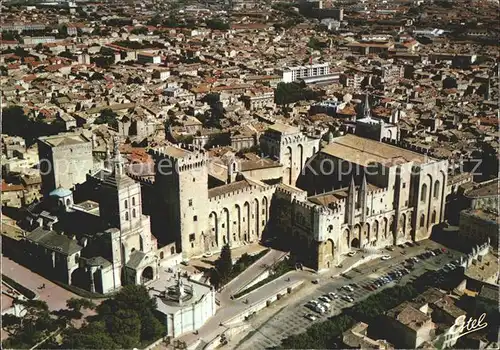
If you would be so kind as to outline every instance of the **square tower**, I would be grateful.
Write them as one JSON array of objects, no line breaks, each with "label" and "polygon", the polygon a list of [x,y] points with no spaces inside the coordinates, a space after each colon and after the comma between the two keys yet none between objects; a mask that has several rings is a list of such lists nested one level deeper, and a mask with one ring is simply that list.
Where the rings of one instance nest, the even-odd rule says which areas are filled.
[{"label": "square tower", "polygon": [[70,134],[60,134],[52,136],[42,137],[38,138],[38,149],[42,182],[42,191],[45,196],[55,189],[59,187],[70,189],[75,185],[86,181],[86,176],[93,167],[92,143],[89,139],[82,135],[72,133]]},{"label": "square tower", "polygon": [[176,242],[177,249],[182,251],[184,256],[203,254],[204,248],[199,246],[200,237],[205,234],[208,224],[208,158],[204,151],[196,150],[192,148],[188,150],[173,146],[168,146],[151,152],[155,162],[155,169],[156,209],[152,216],[152,222],[153,232],[161,244]]}]

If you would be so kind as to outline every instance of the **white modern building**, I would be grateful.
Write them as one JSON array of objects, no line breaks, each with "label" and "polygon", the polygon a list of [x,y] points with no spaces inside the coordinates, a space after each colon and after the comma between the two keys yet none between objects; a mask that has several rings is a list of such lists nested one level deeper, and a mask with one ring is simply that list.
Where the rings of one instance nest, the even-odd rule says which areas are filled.
[{"label": "white modern building", "polygon": [[303,66],[289,67],[284,68],[281,73],[282,73],[282,80],[286,83],[290,83],[298,80],[302,78],[325,76],[330,74],[330,70],[329,63],[322,63],[320,64],[315,64]]}]

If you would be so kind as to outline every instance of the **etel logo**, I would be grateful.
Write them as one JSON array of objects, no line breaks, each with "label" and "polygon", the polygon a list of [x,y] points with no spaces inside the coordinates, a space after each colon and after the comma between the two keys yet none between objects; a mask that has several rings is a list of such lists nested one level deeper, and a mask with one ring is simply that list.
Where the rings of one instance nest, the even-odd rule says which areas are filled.
[{"label": "etel logo", "polygon": [[489,323],[483,322],[486,316],[486,313],[484,313],[477,319],[471,318],[465,323],[466,316],[464,315],[457,318],[454,325],[459,328],[459,335],[454,338],[457,339],[465,335],[473,332],[478,331],[487,327]]}]

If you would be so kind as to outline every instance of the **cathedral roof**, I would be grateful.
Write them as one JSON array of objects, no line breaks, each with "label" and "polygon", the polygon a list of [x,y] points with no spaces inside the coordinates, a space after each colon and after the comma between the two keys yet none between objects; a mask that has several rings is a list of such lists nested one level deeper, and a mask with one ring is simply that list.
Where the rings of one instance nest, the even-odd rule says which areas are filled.
[{"label": "cathedral roof", "polygon": [[430,158],[418,153],[402,148],[373,140],[364,138],[350,134],[335,138],[332,143],[324,147],[320,152],[341,159],[346,160],[351,163],[367,166],[373,163],[378,163],[384,165],[391,166],[397,163],[404,163],[413,162],[417,164],[424,164],[432,160]]},{"label": "cathedral roof", "polygon": [[84,248],[78,244],[76,240],[71,239],[68,237],[51,230],[47,230],[40,227],[38,227],[28,234],[26,238],[31,241],[47,248],[54,251],[62,253],[67,255],[71,255],[82,250]]},{"label": "cathedral roof", "polygon": [[246,180],[242,180],[240,181],[232,182],[232,183],[220,186],[215,188],[209,189],[208,193],[208,197],[211,198],[218,196],[247,188],[251,186],[251,184]]}]

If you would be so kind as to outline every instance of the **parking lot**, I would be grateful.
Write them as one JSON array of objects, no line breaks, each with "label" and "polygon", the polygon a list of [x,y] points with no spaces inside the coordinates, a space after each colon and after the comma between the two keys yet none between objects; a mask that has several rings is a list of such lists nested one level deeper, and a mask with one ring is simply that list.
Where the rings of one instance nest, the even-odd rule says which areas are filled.
[{"label": "parking lot", "polygon": [[[376,280],[395,270],[402,270],[403,264],[410,265],[406,260],[421,254],[431,249],[443,248],[438,244],[431,241],[426,241],[419,246],[409,247],[395,247],[392,252],[386,252],[391,258],[386,260],[378,259],[357,267],[341,277],[333,278],[326,273],[322,275],[317,285],[312,284],[308,285],[301,291],[282,302],[278,302],[267,310],[263,311],[250,321],[251,331],[249,335],[238,343],[230,343],[230,348],[245,349],[262,349],[279,345],[282,339],[290,335],[303,332],[313,323],[322,321],[341,312],[343,308],[349,307],[373,294],[397,284],[405,284],[428,271],[437,270],[458,257],[458,252],[449,252],[421,259],[414,263],[409,273],[372,290],[366,289],[368,285],[374,284]],[[336,293],[339,297],[329,302],[331,309],[323,314],[314,311],[306,305],[312,300],[316,300],[329,292]],[[351,292],[341,288],[352,283],[358,284]],[[345,294],[353,297],[353,302],[342,299]],[[316,320],[312,321],[305,317],[309,314],[314,315]]]}]

